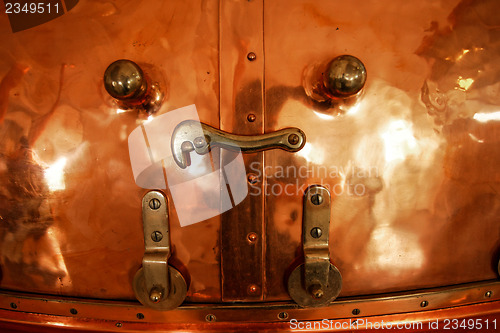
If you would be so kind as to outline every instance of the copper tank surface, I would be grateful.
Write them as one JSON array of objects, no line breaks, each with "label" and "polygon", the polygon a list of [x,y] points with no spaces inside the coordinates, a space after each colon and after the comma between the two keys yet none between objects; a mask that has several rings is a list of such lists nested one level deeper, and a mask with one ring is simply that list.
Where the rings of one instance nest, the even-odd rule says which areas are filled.
[{"label": "copper tank surface", "polygon": [[[495,0],[355,1],[286,0],[218,1],[47,1],[61,5],[61,14],[21,29],[13,14],[7,14],[7,0],[0,17],[0,318],[3,331],[55,330],[260,331],[315,331],[314,322],[323,324],[322,330],[369,330],[366,322],[417,323],[405,331],[437,331],[431,325],[474,320],[473,329],[497,330],[500,325],[500,15],[500,2]],[[141,200],[148,191],[135,183],[127,140],[133,129],[173,110],[195,104],[201,122],[224,132],[256,136],[286,128],[299,128],[305,135],[306,143],[297,153],[277,149],[242,154],[248,181],[248,196],[232,209],[199,223],[182,227],[169,190],[162,189],[168,199],[171,263],[188,279],[187,295],[181,306],[171,311],[154,311],[137,302],[132,283],[145,254]],[[327,253],[342,277],[340,295],[326,307],[301,307],[292,300],[286,283],[294,264],[303,263],[304,195],[307,189],[321,183],[331,194]],[[137,103],[115,101],[105,89],[103,75],[110,64],[119,59],[132,59],[142,70],[140,99]],[[188,192],[186,198],[196,204],[197,194]],[[229,158],[222,150],[214,164]],[[365,324],[353,327],[353,319]]]}]

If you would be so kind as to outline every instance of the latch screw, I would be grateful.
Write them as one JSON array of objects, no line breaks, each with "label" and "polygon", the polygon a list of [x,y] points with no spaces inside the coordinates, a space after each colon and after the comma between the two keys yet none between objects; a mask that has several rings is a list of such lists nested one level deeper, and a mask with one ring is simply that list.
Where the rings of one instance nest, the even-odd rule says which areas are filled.
[{"label": "latch screw", "polygon": [[157,242],[161,241],[163,237],[162,233],[158,231],[154,231],[151,235],[151,239],[155,242]]},{"label": "latch screw", "polygon": [[322,230],[319,228],[317,227],[315,227],[311,229],[310,233],[313,238],[320,238],[322,234]]},{"label": "latch screw", "polygon": [[156,210],[160,208],[161,204],[159,200],[155,198],[154,198],[149,201],[149,205],[151,209]]},{"label": "latch screw", "polygon": [[315,205],[321,205],[323,201],[323,199],[322,195],[318,194],[315,194],[311,196],[311,202]]}]

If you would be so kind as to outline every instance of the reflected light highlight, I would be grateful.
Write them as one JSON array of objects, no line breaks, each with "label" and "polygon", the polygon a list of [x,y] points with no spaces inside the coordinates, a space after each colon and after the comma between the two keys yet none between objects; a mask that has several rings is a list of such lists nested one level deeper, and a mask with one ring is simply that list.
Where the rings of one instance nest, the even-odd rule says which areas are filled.
[{"label": "reflected light highlight", "polygon": [[480,143],[484,143],[484,140],[480,139],[479,139],[474,135],[471,133],[468,134],[471,139],[476,142]]},{"label": "reflected light highlight", "polygon": [[485,113],[475,113],[473,117],[473,119],[474,119],[480,122],[497,121],[499,121],[500,119],[500,111],[495,111],[497,112]]},{"label": "reflected light highlight", "polygon": [[57,236],[57,232],[55,227],[51,225],[47,230],[46,234],[49,241],[48,243],[50,248],[51,255],[41,259],[45,259],[47,267],[51,267],[59,271],[64,272],[63,276],[60,282],[66,284],[66,285],[71,284],[71,280],[60,245],[60,241]]},{"label": "reflected light highlight", "polygon": [[460,91],[461,90],[467,91],[470,88],[474,81],[472,78],[462,78],[460,75],[457,81]]},{"label": "reflected light highlight", "polygon": [[358,113],[360,109],[361,105],[361,103],[358,103],[356,104],[351,107],[347,109],[347,113],[348,115],[352,116]]},{"label": "reflected light highlight", "polygon": [[370,262],[367,265],[385,270],[392,275],[398,275],[403,271],[420,269],[424,263],[424,254],[416,236],[414,235],[405,233],[399,230],[388,227],[381,227],[373,231],[368,248],[373,257],[370,258]]},{"label": "reflected light highlight", "polygon": [[460,61],[464,56],[466,54],[470,52],[470,50],[469,49],[465,49],[461,51],[463,52],[456,57],[456,61]]},{"label": "reflected light highlight", "polygon": [[384,142],[385,154],[386,163],[397,160],[403,160],[417,147],[417,143],[410,125],[405,121],[401,120],[397,120],[391,122],[381,136]]},{"label": "reflected light highlight", "polygon": [[319,148],[321,146],[317,144],[315,149],[314,145],[308,142],[306,142],[303,148],[299,151],[294,154],[296,154],[306,159],[308,162],[318,164],[323,164],[325,159],[325,154],[323,149]]},{"label": "reflected light highlight", "polygon": [[62,157],[50,166],[44,171],[45,179],[48,185],[50,191],[65,190],[64,173],[64,168],[67,162],[67,157]]},{"label": "reflected light highlight", "polygon": [[334,116],[326,114],[316,111],[313,110],[313,113],[321,119],[324,120],[331,120],[335,118]]}]

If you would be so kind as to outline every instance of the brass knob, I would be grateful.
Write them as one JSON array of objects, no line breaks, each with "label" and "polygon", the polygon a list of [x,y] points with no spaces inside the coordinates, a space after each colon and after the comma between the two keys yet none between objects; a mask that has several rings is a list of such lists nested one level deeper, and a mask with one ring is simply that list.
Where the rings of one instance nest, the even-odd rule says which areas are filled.
[{"label": "brass knob", "polygon": [[104,83],[106,91],[114,98],[121,100],[138,100],[143,97],[147,89],[147,82],[141,68],[134,62],[130,60],[122,59],[114,62],[108,66],[104,74]]},{"label": "brass knob", "polygon": [[359,92],[363,87],[365,83],[367,75],[364,64],[356,57],[349,55],[342,55],[335,58],[328,64],[323,77],[324,85],[330,94],[336,97],[349,97]]}]

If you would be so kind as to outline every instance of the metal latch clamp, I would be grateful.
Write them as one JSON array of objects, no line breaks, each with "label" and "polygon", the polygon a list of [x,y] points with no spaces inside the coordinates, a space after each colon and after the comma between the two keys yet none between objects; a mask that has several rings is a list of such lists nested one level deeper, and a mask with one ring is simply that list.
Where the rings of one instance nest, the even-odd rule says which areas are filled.
[{"label": "metal latch clamp", "polygon": [[185,299],[187,291],[187,285],[185,280],[179,271],[168,264],[171,252],[170,247],[169,222],[168,217],[167,202],[165,197],[160,191],[150,191],[143,197],[142,204],[142,216],[143,222],[145,250],[142,262],[142,268],[138,270],[134,278],[133,286],[136,297],[142,304],[157,310],[169,310],[177,308]]},{"label": "metal latch clamp", "polygon": [[303,241],[304,263],[295,268],[290,275],[288,279],[288,291],[292,299],[298,304],[305,307],[313,307],[326,306],[338,296],[340,292],[342,284],[342,278],[338,269],[330,262],[329,245],[329,233],[330,221],[331,199],[328,189],[323,186],[317,185],[313,185],[307,189],[304,197],[303,212],[303,230],[302,235]]}]

